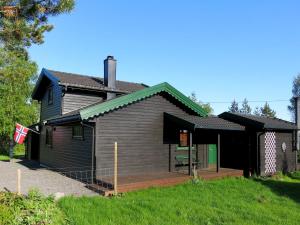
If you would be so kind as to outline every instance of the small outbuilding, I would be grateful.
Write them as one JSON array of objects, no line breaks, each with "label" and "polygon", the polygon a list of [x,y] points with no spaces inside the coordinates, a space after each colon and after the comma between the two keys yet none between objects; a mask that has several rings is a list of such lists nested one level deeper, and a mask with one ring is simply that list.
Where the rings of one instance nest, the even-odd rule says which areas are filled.
[{"label": "small outbuilding", "polygon": [[239,124],[245,127],[245,133],[247,140],[245,140],[248,145],[243,152],[242,148],[239,151],[244,153],[239,153],[228,148],[224,153],[226,164],[233,165],[237,157],[247,159],[246,163],[243,165],[248,167],[250,174],[267,175],[275,173],[280,171],[285,172],[295,171],[297,166],[297,149],[296,140],[297,128],[296,124],[276,118],[274,118],[236,113],[225,112],[219,115],[219,117],[226,120]]}]

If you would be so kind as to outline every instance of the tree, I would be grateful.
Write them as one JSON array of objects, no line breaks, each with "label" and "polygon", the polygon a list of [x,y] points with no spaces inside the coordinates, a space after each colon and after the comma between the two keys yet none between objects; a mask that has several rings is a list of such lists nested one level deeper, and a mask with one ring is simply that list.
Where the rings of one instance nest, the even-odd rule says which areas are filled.
[{"label": "tree", "polygon": [[245,114],[251,114],[252,109],[251,108],[249,104],[248,105],[248,101],[246,98],[243,100],[242,107],[240,110],[240,113]]},{"label": "tree", "polygon": [[54,26],[48,23],[48,17],[58,15],[62,13],[70,12],[74,6],[74,0],[8,0],[4,1],[0,1],[0,40],[5,48],[12,50],[16,50],[26,52],[24,47],[28,47],[34,44],[42,44],[44,41],[44,33],[52,30],[53,27]]},{"label": "tree", "polygon": [[254,115],[259,116],[261,115],[261,108],[257,107],[256,107],[253,113]]},{"label": "tree", "polygon": [[12,138],[14,131],[16,122],[26,126],[37,122],[38,114],[36,103],[32,102],[31,98],[31,94],[33,87],[33,82],[36,76],[37,67],[35,63],[27,59],[23,54],[19,55],[17,53],[5,50],[0,48],[0,122],[0,134],[2,145],[12,145],[13,141]]},{"label": "tree", "polygon": [[293,81],[292,94],[293,97],[290,100],[290,105],[288,106],[288,110],[290,111],[292,118],[293,121],[295,121],[295,101],[294,97],[299,97],[300,95],[300,74],[298,74],[294,79]]},{"label": "tree", "polygon": [[203,109],[208,115],[212,115],[213,113],[213,109],[209,103],[204,103],[198,100],[195,92],[192,92],[190,96],[189,97],[192,101],[200,105]]},{"label": "tree", "polygon": [[235,113],[239,112],[239,109],[238,102],[235,101],[235,98],[232,102],[230,107],[229,108],[229,112]]},{"label": "tree", "polygon": [[264,116],[274,118],[276,117],[276,112],[272,109],[271,108],[267,102],[266,102],[264,106],[262,107],[261,108],[261,116]]}]

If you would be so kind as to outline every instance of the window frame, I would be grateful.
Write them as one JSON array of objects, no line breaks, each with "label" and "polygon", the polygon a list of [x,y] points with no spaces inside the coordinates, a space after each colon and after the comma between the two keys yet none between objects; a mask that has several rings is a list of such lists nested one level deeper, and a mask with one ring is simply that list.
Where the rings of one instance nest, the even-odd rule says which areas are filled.
[{"label": "window frame", "polygon": [[[84,140],[84,127],[82,125],[76,124],[78,125],[73,125],[72,128],[72,139],[79,140]],[[75,128],[79,128],[78,127],[82,128],[80,129],[81,131],[81,135],[75,135]]]},{"label": "window frame", "polygon": [[47,99],[48,105],[53,105],[54,100],[53,97],[53,86],[51,86],[48,88]]},{"label": "window frame", "polygon": [[52,148],[53,144],[53,128],[51,127],[46,127],[45,144],[50,147]]},{"label": "window frame", "polygon": [[[179,131],[179,142],[178,147],[188,147],[189,145],[189,134],[188,130],[182,129],[180,130]],[[186,135],[186,145],[182,145],[182,138],[181,136],[182,134]]]}]

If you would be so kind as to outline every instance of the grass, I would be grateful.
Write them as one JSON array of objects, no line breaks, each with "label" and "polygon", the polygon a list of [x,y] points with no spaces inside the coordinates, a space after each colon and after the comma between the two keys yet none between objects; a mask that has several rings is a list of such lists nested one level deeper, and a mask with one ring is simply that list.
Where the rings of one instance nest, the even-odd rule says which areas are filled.
[{"label": "grass", "polygon": [[[24,157],[25,155],[25,153],[23,152],[15,152],[13,156],[14,159],[19,159]],[[9,161],[10,159],[10,157],[6,154],[2,153],[1,155],[0,153],[0,161]]]},{"label": "grass", "polygon": [[102,224],[106,225],[111,224],[134,225],[132,224],[146,225],[157,225],[161,224],[168,225],[174,224],[197,225],[223,224],[240,225],[260,224],[265,225],[278,224],[293,225],[299,224],[300,218],[300,172],[299,172],[290,177],[280,175],[272,179],[267,178],[263,179],[228,178],[220,180],[210,181],[200,181],[196,183],[190,182],[185,184],[167,188],[153,188],[146,190],[129,193],[121,197],[106,198],[102,197],[68,197],[62,198],[59,202],[60,207],[69,219],[71,224],[85,225]]},{"label": "grass", "polygon": [[[15,146],[13,158],[15,159],[19,159],[24,157],[25,155],[25,149],[24,144],[20,145],[17,145]],[[0,161],[9,161],[10,159],[9,154],[6,152],[0,152]]]}]

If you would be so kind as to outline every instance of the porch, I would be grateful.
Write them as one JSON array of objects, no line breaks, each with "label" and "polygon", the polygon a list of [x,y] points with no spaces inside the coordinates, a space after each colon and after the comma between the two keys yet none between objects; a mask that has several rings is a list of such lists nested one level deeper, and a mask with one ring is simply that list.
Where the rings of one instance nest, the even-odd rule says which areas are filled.
[{"label": "porch", "polygon": [[[118,176],[118,186],[117,188],[119,193],[123,193],[137,190],[146,189],[150,187],[164,187],[171,186],[184,183],[192,179],[193,177],[188,175],[188,171],[181,171],[179,172],[155,172],[142,174],[123,176]],[[203,180],[220,179],[226,177],[239,177],[243,176],[243,171],[234,169],[226,168],[220,168],[218,172],[215,171],[215,168],[209,168],[205,169],[197,169],[198,178]],[[113,176],[102,177],[102,180],[96,183],[88,186],[92,189],[99,192],[101,194],[107,196],[114,194],[113,187]]]},{"label": "porch", "polygon": [[[238,155],[240,151],[244,154],[248,153],[245,138],[245,131],[244,127],[227,121],[217,117],[201,117],[189,115],[179,117],[164,112],[163,129],[163,145],[160,153],[160,158],[149,154],[150,160],[146,163],[140,165],[132,158],[127,158],[124,161],[115,159],[118,163],[116,168],[112,171],[118,170],[116,175],[103,176],[100,172],[96,173],[95,182],[91,187],[102,194],[109,195],[113,193],[114,184],[117,183],[117,188],[118,192],[126,192],[156,186],[167,186],[179,184],[190,180],[193,176],[196,169],[199,179],[216,179],[231,176],[243,176],[245,165],[244,156]],[[138,156],[145,157],[143,153]],[[214,148],[210,150],[210,145]],[[211,150],[214,150],[212,155]]]},{"label": "porch", "polygon": [[203,171],[214,173],[219,173],[222,168],[228,168],[236,170],[241,170],[245,173],[248,167],[248,163],[247,156],[249,152],[249,144],[245,127],[214,116],[204,117],[199,117],[190,115],[180,116],[172,115],[168,113],[164,113],[164,143],[169,145],[169,172],[183,170],[191,176],[195,166],[200,172]]}]

